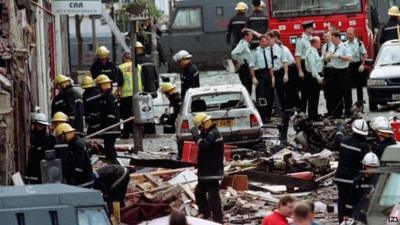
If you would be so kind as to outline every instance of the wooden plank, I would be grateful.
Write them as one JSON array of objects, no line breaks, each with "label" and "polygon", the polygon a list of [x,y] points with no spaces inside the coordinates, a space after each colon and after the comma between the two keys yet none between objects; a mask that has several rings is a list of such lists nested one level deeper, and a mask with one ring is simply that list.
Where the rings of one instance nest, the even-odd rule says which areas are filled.
[{"label": "wooden plank", "polygon": [[179,169],[174,169],[162,170],[146,173],[136,173],[130,174],[130,178],[133,179],[140,177],[144,177],[144,174],[149,174],[153,176],[161,176],[170,174],[177,173],[181,172],[187,169],[188,168],[181,168]]}]

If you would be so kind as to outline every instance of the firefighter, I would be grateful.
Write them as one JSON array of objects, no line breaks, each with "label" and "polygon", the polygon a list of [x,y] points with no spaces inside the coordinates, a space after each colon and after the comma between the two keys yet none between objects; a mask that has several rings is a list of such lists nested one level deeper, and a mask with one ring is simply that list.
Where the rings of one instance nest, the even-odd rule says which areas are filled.
[{"label": "firefighter", "polygon": [[175,133],[175,122],[177,118],[180,111],[181,103],[181,99],[180,95],[177,91],[175,86],[174,86],[170,83],[163,83],[161,86],[161,90],[167,97],[169,101],[169,105],[171,109],[172,108],[173,112],[170,114],[165,122],[164,127],[164,133]]},{"label": "firefighter", "polygon": [[219,192],[220,187],[219,182],[223,177],[223,168],[224,146],[223,139],[216,125],[211,122],[211,117],[205,113],[197,113],[193,118],[193,122],[195,126],[191,130],[193,141],[197,143],[199,148],[197,160],[198,170],[198,183],[195,190],[196,203],[199,209],[199,214],[205,219],[212,217],[213,221],[219,223],[223,223],[223,217],[220,197]]},{"label": "firefighter", "polygon": [[311,47],[306,51],[305,65],[306,71],[309,73],[305,76],[306,94],[306,98],[308,105],[308,118],[312,120],[319,120],[318,107],[319,98],[320,92],[320,88],[323,83],[323,79],[321,75],[323,67],[322,59],[318,52],[320,48],[321,44],[320,37],[316,36],[311,39]]},{"label": "firefighter", "polygon": [[[268,19],[265,13],[264,14],[265,5],[263,1],[259,0],[252,0],[253,8],[254,8],[252,14],[249,15],[246,26],[247,28],[255,31],[261,34],[266,34],[268,30]],[[253,40],[251,43],[251,49],[255,49],[258,45],[258,40]]]},{"label": "firefighter", "polygon": [[[142,66],[137,65],[137,73],[139,74],[138,79],[138,84],[133,83],[132,63],[131,58],[131,52],[124,52],[122,59],[123,63],[119,65],[119,71],[120,75],[123,79],[121,90],[120,101],[119,111],[121,116],[123,120],[127,119],[133,115],[132,107],[133,95],[133,85],[138,85],[137,89],[141,91],[143,90],[141,74],[142,74]],[[121,138],[124,139],[128,139],[130,135],[133,131],[132,122],[124,123]]]},{"label": "firefighter", "polygon": [[390,16],[389,21],[385,24],[383,26],[380,33],[379,43],[382,45],[383,44],[387,41],[395,39],[398,39],[397,27],[399,24],[400,11],[398,7],[396,6],[392,6],[388,11],[388,15]]},{"label": "firefighter", "polygon": [[376,131],[377,141],[377,145],[374,150],[374,152],[378,157],[380,159],[384,151],[389,145],[393,145],[397,143],[393,136],[393,132],[390,125],[389,121],[385,119],[386,120],[380,120],[372,124],[371,125],[371,129],[372,128]]},{"label": "firefighter", "polygon": [[[101,129],[106,128],[119,122],[120,118],[117,104],[117,100],[112,93],[112,80],[107,77],[107,76],[103,74],[96,77],[96,83],[100,88],[102,95],[100,101],[100,107]],[[104,149],[104,153],[106,157],[110,162],[115,163],[117,155],[115,149],[116,138],[120,133],[116,127],[115,129],[103,132]]]},{"label": "firefighter", "polygon": [[[252,83],[249,70],[249,63],[251,59],[251,55],[250,44],[253,38],[253,36],[251,32],[247,30],[243,30],[241,35],[242,37],[241,41],[238,44],[232,51],[231,54],[232,59],[235,61],[236,71],[238,72],[242,85],[246,88],[250,95],[252,92]],[[183,93],[181,97],[184,97]]]},{"label": "firefighter", "polygon": [[181,92],[182,98],[184,98],[187,90],[190,88],[193,88],[200,87],[200,83],[199,72],[197,66],[192,63],[192,55],[191,55],[185,50],[181,50],[172,57],[174,61],[179,63],[180,67],[184,69],[184,71],[181,75]]},{"label": "firefighter", "polygon": [[312,38],[312,34],[314,30],[313,25],[314,27],[314,21],[307,21],[302,24],[303,26],[303,31],[304,31],[301,37],[302,38],[297,39],[296,45],[295,56],[297,70],[298,72],[299,82],[296,86],[300,87],[301,94],[300,105],[300,110],[304,112],[306,112],[306,92],[304,82],[306,70],[305,69],[305,61],[307,49],[311,47],[311,45],[310,41]]},{"label": "firefighter", "polygon": [[260,44],[259,45],[252,54],[252,57],[249,63],[250,74],[252,78],[252,83],[256,88],[256,104],[262,119],[264,123],[271,122],[272,106],[273,99],[275,78],[273,73],[270,73],[270,69],[272,68],[271,57],[267,57],[268,54],[267,49],[269,43],[269,39],[266,36],[262,35],[259,39]]},{"label": "firefighter", "polygon": [[321,47],[321,57],[322,55],[324,64],[323,69],[325,85],[324,86],[324,97],[326,101],[326,108],[327,112],[324,117],[328,117],[331,116],[334,109],[333,101],[332,97],[335,92],[335,85],[333,81],[333,78],[335,74],[333,73],[333,69],[331,63],[327,61],[327,57],[334,52],[335,47],[333,43],[332,42],[332,36],[330,31],[329,30],[325,30],[323,36],[325,44]]},{"label": "firefighter", "polygon": [[130,180],[129,173],[127,168],[117,165],[108,165],[98,169],[93,172],[94,176],[94,181],[93,188],[102,192],[105,201],[110,209],[112,209],[112,202],[119,202],[121,207],[125,207],[125,196],[127,191],[127,187]]},{"label": "firefighter", "polygon": [[41,183],[41,171],[40,164],[41,160],[45,159],[45,151],[48,150],[53,149],[55,144],[55,140],[54,136],[50,135],[48,132],[48,128],[49,124],[46,116],[42,113],[34,113],[32,116],[32,123],[31,140],[30,149],[28,155],[28,162],[26,172],[26,177],[29,181],[29,183],[34,184]]},{"label": "firefighter", "polygon": [[88,126],[87,130],[87,134],[91,134],[99,130],[101,125],[100,124],[100,102],[101,94],[99,88],[95,86],[93,80],[91,76],[85,76],[82,80],[81,86],[84,90],[83,95],[84,113],[85,117],[85,122],[86,122]]},{"label": "firefighter", "polygon": [[67,184],[78,186],[80,187],[91,188],[93,184],[93,173],[90,159],[86,150],[85,144],[83,140],[79,136],[75,134],[76,129],[72,128],[68,123],[64,123],[57,126],[56,131],[56,136],[61,140],[63,144],[67,144],[68,146],[66,150],[66,158],[68,167],[66,168],[63,167],[63,173],[65,177]]},{"label": "firefighter", "polygon": [[117,67],[114,63],[110,61],[109,56],[110,52],[105,46],[101,46],[96,49],[96,59],[94,63],[92,65],[90,69],[91,73],[93,79],[96,79],[99,75],[103,74],[108,76],[112,81],[113,83],[117,83],[117,86],[116,95],[119,96],[121,88],[123,82],[122,78],[118,72],[118,68]]},{"label": "firefighter", "polygon": [[231,37],[233,37],[232,51],[235,47],[236,47],[239,42],[241,38],[241,35],[242,29],[246,27],[247,19],[248,19],[246,13],[248,9],[248,8],[247,4],[243,2],[238,2],[234,10],[238,13],[233,17],[232,17],[228,25],[226,36],[227,43],[230,44],[231,42]]},{"label": "firefighter", "polygon": [[[355,37],[355,27],[349,27],[346,34],[347,36],[347,40],[345,43],[351,52],[352,56],[352,59],[349,65],[349,72],[352,82],[347,85],[355,84],[357,91],[357,101],[362,102],[363,100],[363,87],[366,77],[364,73],[364,63],[367,58],[367,52],[364,45],[362,41]],[[350,92],[352,87],[350,86]]]},{"label": "firefighter", "polygon": [[64,113],[68,116],[70,125],[76,129],[79,133],[83,133],[83,108],[82,95],[78,91],[78,90],[73,87],[70,78],[63,75],[57,75],[55,79],[58,87],[61,90],[60,95],[62,95],[62,104],[61,102],[62,107],[58,110]]},{"label": "firefighter", "polygon": [[66,123],[70,122],[68,120],[68,116],[64,113],[60,111],[58,112],[57,112],[53,115],[52,120],[52,125],[54,129],[56,129],[58,125],[63,124],[61,123]]},{"label": "firefighter", "polygon": [[369,151],[364,157],[362,161],[363,169],[362,174],[354,179],[353,186],[351,192],[351,197],[352,195],[351,201],[347,204],[353,206],[353,214],[347,213],[356,221],[363,222],[361,223],[367,224],[366,217],[366,211],[368,208],[370,198],[376,184],[378,176],[376,176],[370,171],[377,168],[381,165],[377,155]]},{"label": "firefighter", "polygon": [[354,178],[360,175],[360,171],[362,167],[361,161],[367,152],[368,154],[368,144],[366,138],[368,134],[368,126],[365,120],[358,119],[353,122],[352,127],[353,134],[342,138],[340,145],[339,153],[338,166],[334,180],[337,185],[338,191],[338,212],[339,222],[341,223],[348,210],[351,210],[352,206],[345,205],[352,197],[349,191],[352,187]]},{"label": "firefighter", "polygon": [[332,84],[335,88],[335,90],[332,94],[332,104],[334,108],[332,113],[334,117],[340,118],[343,113],[343,104],[344,106],[346,116],[350,116],[351,112],[350,111],[352,104],[351,86],[349,85],[350,81],[350,77],[348,71],[349,63],[352,59],[352,54],[347,47],[341,40],[339,32],[332,32],[332,41],[335,47],[333,54],[328,55],[326,59],[331,63],[332,67],[332,73],[333,75]]}]

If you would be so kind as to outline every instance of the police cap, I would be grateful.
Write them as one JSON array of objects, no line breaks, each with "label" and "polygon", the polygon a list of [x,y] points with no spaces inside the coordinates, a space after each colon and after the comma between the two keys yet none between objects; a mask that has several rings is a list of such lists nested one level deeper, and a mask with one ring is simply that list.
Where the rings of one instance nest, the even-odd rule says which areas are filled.
[{"label": "police cap", "polygon": [[302,26],[303,24],[303,29],[307,29],[308,28],[313,27],[314,21],[310,20],[312,21],[307,21],[303,22],[303,23]]}]

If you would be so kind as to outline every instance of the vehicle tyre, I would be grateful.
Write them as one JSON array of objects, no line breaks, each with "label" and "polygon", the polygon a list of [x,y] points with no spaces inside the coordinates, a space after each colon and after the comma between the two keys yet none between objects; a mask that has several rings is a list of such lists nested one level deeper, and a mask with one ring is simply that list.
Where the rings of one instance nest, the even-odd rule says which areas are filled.
[{"label": "vehicle tyre", "polygon": [[376,102],[369,100],[369,107],[370,111],[377,111],[378,109],[378,104]]}]

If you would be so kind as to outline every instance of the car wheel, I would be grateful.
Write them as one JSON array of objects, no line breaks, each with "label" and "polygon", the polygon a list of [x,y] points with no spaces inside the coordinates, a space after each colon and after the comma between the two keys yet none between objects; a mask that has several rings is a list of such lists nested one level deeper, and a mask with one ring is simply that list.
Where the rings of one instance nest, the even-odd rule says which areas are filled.
[{"label": "car wheel", "polygon": [[375,102],[370,100],[369,103],[369,107],[370,111],[377,111],[378,109],[378,104]]}]

